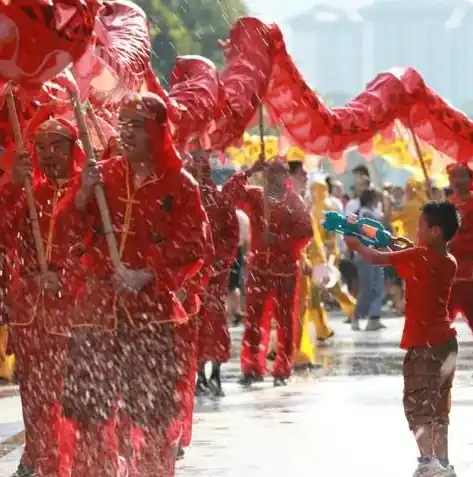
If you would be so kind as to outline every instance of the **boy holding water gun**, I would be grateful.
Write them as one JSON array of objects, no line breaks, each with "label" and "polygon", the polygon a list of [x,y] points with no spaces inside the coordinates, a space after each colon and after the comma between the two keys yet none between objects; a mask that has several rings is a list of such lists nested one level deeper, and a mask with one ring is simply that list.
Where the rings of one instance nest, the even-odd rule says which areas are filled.
[{"label": "boy holding water gun", "polygon": [[448,457],[448,432],[451,388],[455,371],[458,348],[456,333],[449,318],[448,307],[451,289],[457,269],[456,259],[448,253],[448,245],[459,228],[460,220],[455,206],[448,202],[429,202],[423,208],[418,223],[417,239],[419,245],[399,251],[380,251],[366,246],[355,236],[345,236],[346,245],[376,266],[393,266],[406,283],[406,313],[401,348],[408,350],[403,364],[404,384],[403,405],[408,424],[416,439],[420,453],[419,462],[414,477],[456,477]]}]

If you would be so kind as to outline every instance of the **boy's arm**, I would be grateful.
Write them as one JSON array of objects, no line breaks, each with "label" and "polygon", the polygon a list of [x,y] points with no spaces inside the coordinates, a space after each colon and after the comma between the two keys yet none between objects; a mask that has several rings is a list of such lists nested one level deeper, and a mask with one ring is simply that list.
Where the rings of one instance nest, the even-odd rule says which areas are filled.
[{"label": "boy's arm", "polygon": [[414,274],[419,261],[423,256],[422,248],[407,246],[400,250],[396,250],[385,252],[369,248],[363,245],[357,237],[346,236],[345,241],[348,247],[359,253],[365,260],[377,266],[389,266],[394,267],[401,278],[408,279]]},{"label": "boy's arm", "polygon": [[345,236],[344,238],[345,242],[348,247],[356,252],[364,259],[374,265],[381,266],[389,266],[391,262],[390,261],[390,257],[392,252],[384,252],[371,248],[365,246],[358,238],[351,236]]}]

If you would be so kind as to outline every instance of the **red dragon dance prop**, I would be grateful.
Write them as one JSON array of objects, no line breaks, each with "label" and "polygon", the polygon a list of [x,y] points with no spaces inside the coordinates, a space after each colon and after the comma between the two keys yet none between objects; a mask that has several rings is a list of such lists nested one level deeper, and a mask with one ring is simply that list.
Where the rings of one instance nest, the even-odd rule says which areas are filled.
[{"label": "red dragon dance prop", "polygon": [[231,30],[225,53],[226,63],[220,77],[221,84],[225,95],[223,103],[210,130],[210,141],[212,149],[222,151],[232,144],[240,140],[249,124],[254,117],[265,95],[271,77],[273,57],[271,47],[274,42],[271,40],[274,27],[270,27],[255,18],[245,17],[238,20]]},{"label": "red dragon dance prop", "polygon": [[96,105],[119,100],[126,91],[139,91],[148,70],[151,49],[147,16],[140,7],[133,3],[125,0],[119,0],[113,1],[107,0],[102,2],[102,6],[98,12],[95,25],[95,41],[90,44],[86,52],[80,60],[75,63],[73,71],[82,95],[93,96]]},{"label": "red dragon dance prop", "polygon": [[220,87],[218,72],[213,62],[200,56],[185,56],[177,58],[171,77],[169,99],[171,108],[170,113],[174,141],[180,150],[185,150],[188,144],[198,138],[204,147],[206,132],[210,123],[216,115],[221,101],[223,92]]},{"label": "red dragon dance prop", "polygon": [[95,17],[96,2],[81,0],[56,0],[52,2],[48,0],[16,0],[8,2],[2,0],[0,6],[0,81],[5,82],[11,81],[25,89],[35,89],[61,72],[69,65],[81,57],[86,49],[93,32]]},{"label": "red dragon dance prop", "polygon": [[369,84],[366,89],[344,107],[328,109],[323,102],[308,86],[287,52],[281,32],[275,27],[272,48],[274,54],[271,80],[265,100],[270,116],[281,124],[292,141],[309,153],[339,158],[348,147],[367,147],[378,132],[391,136],[395,120],[400,121],[407,128],[412,130],[415,135],[438,150],[459,162],[468,162],[473,155],[473,123],[465,114],[449,105],[434,91],[426,85],[418,72],[411,68],[394,69],[380,74]]},{"label": "red dragon dance prop", "polygon": [[[99,4],[94,0],[58,0],[54,2],[47,0],[20,0],[10,1],[0,0],[0,93],[2,92],[9,81],[20,87],[16,103],[20,118],[20,123],[24,126],[36,113],[37,108],[32,101],[32,97],[37,97],[47,81],[55,77],[68,66],[82,56],[93,34],[95,14]],[[11,141],[10,126],[7,110],[4,106],[2,97],[0,112],[0,143],[4,148]]]}]

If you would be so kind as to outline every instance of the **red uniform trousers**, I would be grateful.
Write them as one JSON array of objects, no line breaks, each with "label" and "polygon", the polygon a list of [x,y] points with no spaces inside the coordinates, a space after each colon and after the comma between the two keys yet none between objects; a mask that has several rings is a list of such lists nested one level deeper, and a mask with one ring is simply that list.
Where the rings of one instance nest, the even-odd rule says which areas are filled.
[{"label": "red uniform trousers", "polygon": [[[178,378],[176,386],[177,398],[179,405],[179,414],[175,420],[170,424],[168,432],[168,438],[174,446],[183,448],[189,446],[191,441],[195,388],[196,381],[195,376],[197,369],[197,323],[195,317],[191,317],[187,323],[175,325],[176,354]],[[133,455],[133,447],[132,442],[137,438],[133,433],[133,425],[131,420],[124,412],[118,412],[117,417],[117,434],[120,456],[124,457],[127,462],[130,462]]]},{"label": "red uniform trousers", "polygon": [[224,271],[210,278],[205,291],[205,298],[201,307],[198,343],[198,363],[204,363],[208,361],[226,362],[230,359],[231,341],[227,319],[225,311],[226,299],[228,292],[228,287],[229,271]]},{"label": "red uniform trousers", "polygon": [[454,282],[451,291],[449,306],[449,308],[452,319],[455,319],[457,314],[462,314],[466,319],[471,330],[473,331],[473,280],[460,280]]},{"label": "red uniform trousers", "polygon": [[9,329],[11,334],[16,360],[16,369],[19,380],[25,431],[25,447],[22,459],[25,465],[34,468],[37,476],[57,476],[59,471],[60,439],[60,433],[62,422],[62,411],[61,404],[63,393],[65,362],[65,352],[67,345],[67,336],[52,334],[45,330],[36,318],[30,325],[22,326],[11,325]]},{"label": "red uniform trousers", "polygon": [[278,345],[277,354],[272,373],[273,377],[289,377],[291,373],[297,325],[296,317],[298,273],[286,276],[279,276],[266,274],[254,269],[250,269],[248,274],[247,289],[247,307],[245,319],[245,326],[241,354],[241,365],[242,373],[246,375],[253,374],[264,376],[266,372],[266,360],[271,321],[271,317],[275,319],[277,324]]},{"label": "red uniform trousers", "polygon": [[197,318],[192,316],[186,324],[177,325],[175,329],[176,337],[176,348],[179,366],[179,378],[177,384],[177,390],[179,394],[180,407],[179,411],[180,435],[179,444],[181,448],[189,447],[191,441],[192,435],[193,414],[194,408],[197,365]]},{"label": "red uniform trousers", "polygon": [[123,467],[119,458],[119,449],[116,431],[116,412],[118,403],[121,411],[129,420],[132,426],[124,446],[133,450],[129,463],[129,476],[142,476],[173,477],[175,460],[172,446],[168,438],[169,425],[177,416],[178,400],[176,396],[177,375],[175,349],[175,333],[173,324],[152,324],[140,330],[133,328],[125,317],[120,313],[117,329],[112,331],[101,328],[75,328],[69,343],[64,398],[64,415],[74,422],[78,430],[78,437],[73,456],[72,476],[81,477],[115,477],[122,474]]}]

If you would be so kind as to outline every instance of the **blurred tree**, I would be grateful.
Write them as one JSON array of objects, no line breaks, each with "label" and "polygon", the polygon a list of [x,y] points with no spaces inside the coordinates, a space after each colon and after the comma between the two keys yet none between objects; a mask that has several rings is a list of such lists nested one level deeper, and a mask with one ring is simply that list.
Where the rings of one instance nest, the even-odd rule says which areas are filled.
[{"label": "blurred tree", "polygon": [[223,56],[217,45],[218,39],[226,39],[230,28],[239,17],[249,14],[248,13],[244,0],[162,0],[172,7],[173,11],[176,11],[192,37],[193,43],[199,45],[199,54],[212,60],[218,65],[222,64]]},{"label": "blurred tree", "polygon": [[199,54],[213,60],[217,65],[221,65],[223,58],[217,43],[218,39],[227,39],[229,29],[238,17],[248,14],[243,0],[134,0],[148,15],[150,22],[153,53],[152,64],[162,80],[166,83],[177,55],[192,54]]},{"label": "blurred tree", "polygon": [[152,57],[152,63],[153,67],[165,84],[166,83],[170,72],[174,64],[175,58],[178,54],[190,53],[194,53],[191,36],[181,19],[163,0],[134,0],[135,3],[142,7],[148,17],[150,25],[150,32],[153,52]]}]

